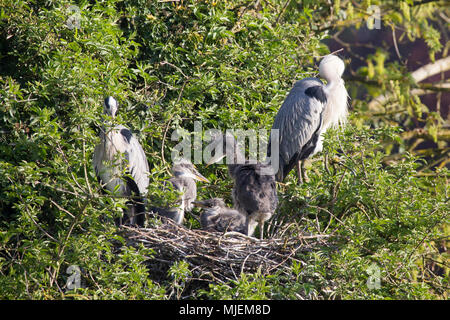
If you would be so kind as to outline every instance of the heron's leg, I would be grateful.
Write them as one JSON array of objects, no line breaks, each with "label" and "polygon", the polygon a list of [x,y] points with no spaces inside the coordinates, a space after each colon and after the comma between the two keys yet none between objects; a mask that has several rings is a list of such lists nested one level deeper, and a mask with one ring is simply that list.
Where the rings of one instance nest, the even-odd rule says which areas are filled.
[{"label": "heron's leg", "polygon": [[327,173],[330,174],[330,171],[328,165],[328,155],[326,152],[324,155],[324,168]]},{"label": "heron's leg", "polygon": [[308,181],[308,177],[307,176],[305,167],[306,159],[301,161],[301,166],[300,166],[301,168],[302,182],[306,182]]},{"label": "heron's leg", "polygon": [[299,186],[301,184],[303,184],[303,179],[302,164],[302,160],[301,160],[297,162],[297,168],[298,182]]},{"label": "heron's leg", "polygon": [[247,234],[248,236],[252,236],[256,227],[258,224],[258,222],[248,216],[247,219],[247,223],[246,221],[247,227]]},{"label": "heron's leg", "polygon": [[128,224],[132,225],[130,226],[135,226],[136,222],[136,217],[135,219],[136,214],[136,210],[135,205],[131,202],[129,202],[128,205],[128,213],[127,211],[128,217]]},{"label": "heron's leg", "polygon": [[264,224],[264,221],[262,220],[260,221],[259,222],[260,236],[260,240],[263,240]]}]

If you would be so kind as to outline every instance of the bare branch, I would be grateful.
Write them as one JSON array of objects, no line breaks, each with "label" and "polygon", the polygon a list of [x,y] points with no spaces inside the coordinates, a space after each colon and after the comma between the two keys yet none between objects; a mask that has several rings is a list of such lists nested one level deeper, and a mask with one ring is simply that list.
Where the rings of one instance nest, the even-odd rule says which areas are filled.
[{"label": "bare branch", "polygon": [[433,63],[428,64],[422,67],[411,73],[411,75],[416,82],[419,82],[439,73],[444,72],[450,70],[450,56],[447,57],[439,60],[438,60]]}]

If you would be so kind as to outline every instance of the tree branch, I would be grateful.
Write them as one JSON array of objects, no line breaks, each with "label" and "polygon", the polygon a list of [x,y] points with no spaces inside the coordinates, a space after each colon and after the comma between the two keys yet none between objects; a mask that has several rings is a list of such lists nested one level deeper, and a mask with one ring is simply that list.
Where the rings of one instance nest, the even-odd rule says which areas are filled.
[{"label": "tree branch", "polygon": [[422,67],[411,73],[411,75],[416,82],[421,82],[421,81],[439,73],[444,72],[450,70],[450,56],[446,57],[436,61],[434,63],[428,64]]},{"label": "tree branch", "polygon": [[276,20],[273,25],[274,26],[276,26],[278,23],[281,17],[284,13],[289,4],[290,4],[291,0],[287,0],[283,7],[279,13]]},{"label": "tree branch", "polygon": [[[448,56],[432,63],[425,65],[411,73],[411,77],[413,78],[416,83],[419,90],[422,89],[422,91],[415,92],[415,94],[424,94],[430,91],[450,92],[450,87],[448,83],[438,84],[419,84],[419,82],[437,74],[445,72],[450,70],[450,56]],[[374,110],[378,109],[376,105],[382,105],[387,102],[392,95],[388,94],[384,95],[383,94],[378,96],[371,100],[368,104],[368,108]]]}]

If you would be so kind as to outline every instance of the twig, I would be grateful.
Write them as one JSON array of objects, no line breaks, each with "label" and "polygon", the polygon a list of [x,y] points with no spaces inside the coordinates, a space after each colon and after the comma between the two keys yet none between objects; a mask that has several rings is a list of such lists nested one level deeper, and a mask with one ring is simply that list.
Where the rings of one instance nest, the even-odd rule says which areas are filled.
[{"label": "twig", "polygon": [[278,23],[281,17],[284,13],[288,5],[290,4],[291,0],[287,0],[284,5],[277,17],[275,23],[274,22],[273,26],[276,26]]},{"label": "twig", "polygon": [[398,57],[400,61],[402,60],[399,50],[396,38],[395,30],[395,26],[393,26],[392,29],[392,36],[395,50]]},{"label": "twig", "polygon": [[[53,268],[54,271],[53,274],[50,274],[50,287],[52,287],[54,282],[56,281],[57,276],[59,273],[60,267],[61,265],[58,260],[62,257],[63,252],[64,252],[69,238],[72,233],[75,226],[78,222],[82,215],[84,214],[85,210],[90,202],[90,199],[87,199],[84,203],[82,207],[81,206],[80,211],[75,217],[72,213],[73,220],[63,240],[59,242],[60,246],[55,260],[56,260],[56,267]],[[64,212],[68,212],[68,211],[64,209],[63,208]]]},{"label": "twig", "polygon": [[[163,163],[163,164],[167,164],[166,163],[164,155],[164,150],[167,133],[171,122],[173,117],[175,114],[175,112],[171,114],[166,125],[162,141],[161,148],[161,155]],[[184,81],[179,93],[178,97],[175,103],[176,106],[180,100],[184,89],[187,82],[188,82],[189,78]]]},{"label": "twig", "polygon": [[154,264],[169,266],[176,261],[183,260],[188,263],[193,274],[192,279],[201,277],[203,281],[212,281],[221,283],[238,279],[235,268],[239,266],[240,272],[259,272],[267,274],[275,269],[290,275],[290,262],[299,261],[295,257],[296,252],[312,250],[316,244],[324,245],[323,240],[328,239],[328,235],[321,234],[315,235],[296,235],[291,237],[287,234],[280,238],[276,238],[260,240],[233,232],[228,232],[224,234],[217,232],[210,232],[202,230],[191,230],[168,219],[160,219],[164,222],[151,228],[136,228],[123,226],[124,237],[129,245],[137,246],[142,245],[153,250],[156,254],[148,262],[160,277],[160,269]]}]

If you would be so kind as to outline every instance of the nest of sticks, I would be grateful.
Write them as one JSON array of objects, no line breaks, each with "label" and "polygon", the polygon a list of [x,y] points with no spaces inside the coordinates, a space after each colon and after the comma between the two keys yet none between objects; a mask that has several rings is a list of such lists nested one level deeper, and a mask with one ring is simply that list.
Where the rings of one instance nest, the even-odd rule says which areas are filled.
[{"label": "nest of sticks", "polygon": [[213,232],[196,229],[190,229],[176,223],[169,219],[162,218],[163,223],[157,224],[151,228],[138,228],[123,226],[124,237],[128,245],[137,246],[141,244],[147,248],[154,250],[155,254],[147,261],[152,277],[161,278],[167,277],[167,271],[174,262],[183,260],[188,263],[194,280],[199,280],[210,282],[223,283],[238,279],[241,273],[252,273],[259,272],[264,275],[270,274],[278,271],[290,273],[290,267],[293,261],[302,262],[298,259],[299,253],[311,251],[320,246],[328,246],[327,235],[303,235],[298,229],[293,232],[289,232],[290,225],[269,238],[261,240],[234,232]]}]

